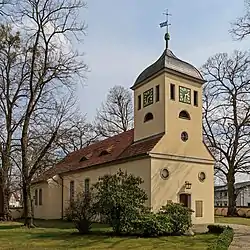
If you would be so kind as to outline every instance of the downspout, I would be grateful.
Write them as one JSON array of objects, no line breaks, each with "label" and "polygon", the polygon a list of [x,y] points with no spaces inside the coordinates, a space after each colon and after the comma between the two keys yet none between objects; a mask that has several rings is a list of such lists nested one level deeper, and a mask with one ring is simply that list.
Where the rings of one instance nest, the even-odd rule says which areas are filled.
[{"label": "downspout", "polygon": [[62,199],[61,203],[62,201],[61,206],[61,219],[63,219],[64,215],[64,202],[63,189],[64,185],[63,182],[63,178],[59,175],[57,176],[59,176],[61,180],[62,189],[61,198]]}]

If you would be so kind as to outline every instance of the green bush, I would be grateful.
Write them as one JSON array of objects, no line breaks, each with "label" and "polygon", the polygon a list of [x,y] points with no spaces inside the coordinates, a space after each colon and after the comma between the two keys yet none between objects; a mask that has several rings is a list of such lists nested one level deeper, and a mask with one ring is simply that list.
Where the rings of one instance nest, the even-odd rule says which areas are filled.
[{"label": "green bush", "polygon": [[94,199],[94,195],[90,193],[79,193],[74,201],[71,202],[69,206],[65,212],[65,216],[67,220],[72,220],[76,228],[81,234],[85,234],[89,233],[92,224],[96,219],[96,215]]},{"label": "green bush", "polygon": [[135,220],[134,226],[135,230],[139,234],[144,237],[150,237],[166,235],[175,234],[183,234],[192,226],[191,221],[191,210],[185,207],[180,204],[176,204],[172,203],[162,207],[158,213],[146,212],[140,215],[139,219]]},{"label": "green bush", "polygon": [[182,204],[173,203],[166,205],[161,208],[159,214],[164,214],[168,215],[171,225],[172,233],[175,234],[183,234],[192,226],[191,217],[192,210],[183,206]]},{"label": "green bush", "polygon": [[139,186],[143,183],[142,179],[126,172],[119,170],[116,174],[112,175],[107,175],[100,177],[98,182],[92,186],[97,196],[96,212],[102,215],[107,218],[107,222],[111,225],[116,235],[131,233],[134,230],[132,221],[137,220],[145,207],[145,201],[147,200],[147,196],[144,190]]},{"label": "green bush", "polygon": [[141,215],[135,222],[134,220],[134,228],[136,232],[136,233],[143,237],[153,237],[171,234],[172,232],[171,224],[168,215],[164,214],[158,214],[150,212],[151,213],[146,213]]},{"label": "green bush", "polygon": [[69,222],[72,222],[72,215],[71,206],[70,205],[65,209],[64,214],[64,215],[63,219]]},{"label": "green bush", "polygon": [[211,244],[208,248],[208,250],[227,250],[230,245],[231,241],[232,243],[234,233],[232,228],[228,227],[225,227],[223,231],[215,242]]}]

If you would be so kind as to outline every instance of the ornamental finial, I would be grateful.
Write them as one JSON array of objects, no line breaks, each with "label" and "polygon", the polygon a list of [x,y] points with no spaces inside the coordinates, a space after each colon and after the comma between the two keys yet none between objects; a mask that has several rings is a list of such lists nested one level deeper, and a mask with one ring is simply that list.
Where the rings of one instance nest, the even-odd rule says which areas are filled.
[{"label": "ornamental finial", "polygon": [[166,16],[166,21],[161,23],[160,22],[160,26],[161,28],[166,27],[165,39],[166,43],[166,49],[168,49],[169,43],[170,38],[169,27],[171,24],[170,22],[169,24],[169,16],[171,16],[173,15],[169,13],[167,8],[166,12],[162,13]]}]

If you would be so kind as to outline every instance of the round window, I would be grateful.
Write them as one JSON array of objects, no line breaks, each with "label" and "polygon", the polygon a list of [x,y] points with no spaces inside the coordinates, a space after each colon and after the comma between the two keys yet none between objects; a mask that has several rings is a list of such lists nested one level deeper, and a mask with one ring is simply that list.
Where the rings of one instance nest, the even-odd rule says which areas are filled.
[{"label": "round window", "polygon": [[162,179],[167,179],[169,177],[169,173],[168,169],[164,168],[163,168],[160,173]]},{"label": "round window", "polygon": [[200,172],[198,176],[198,177],[201,182],[205,182],[204,181],[206,178],[206,174],[204,172]]},{"label": "round window", "polygon": [[185,142],[188,140],[188,133],[184,131],[184,132],[181,133],[181,140]]}]

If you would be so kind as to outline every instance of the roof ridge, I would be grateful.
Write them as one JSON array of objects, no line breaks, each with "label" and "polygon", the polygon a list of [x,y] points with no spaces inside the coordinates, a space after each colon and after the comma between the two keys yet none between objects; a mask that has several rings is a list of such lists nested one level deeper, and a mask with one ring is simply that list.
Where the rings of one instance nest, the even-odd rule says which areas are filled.
[{"label": "roof ridge", "polygon": [[[96,143],[90,150],[85,147],[85,151],[75,151],[76,153],[67,158],[67,161],[56,165],[43,173],[39,176],[33,180],[33,183],[45,180],[57,174],[63,174],[86,169],[91,167],[104,165],[115,164],[120,161],[130,158],[131,160],[136,157],[142,156],[142,155],[146,156],[158,142],[161,138],[164,133],[157,134],[143,139],[134,143],[134,136],[133,129],[132,129],[109,138],[108,143],[105,143],[99,147]],[[110,153],[103,157],[98,157],[99,150],[107,149],[113,145],[114,146]],[[91,149],[95,153],[88,160],[80,162],[79,161],[85,154],[90,152]],[[104,140],[99,142],[99,143],[103,143]],[[118,137],[118,139],[115,138]]]},{"label": "roof ridge", "polygon": [[119,137],[122,136],[122,135],[130,132],[130,133],[135,129],[133,128],[129,130],[128,130],[112,136],[99,141],[93,143],[78,150],[72,152],[67,155],[64,159],[70,155],[71,155],[78,152],[82,151],[88,148],[94,147],[98,144],[100,144],[107,141],[114,139],[115,137]]}]

